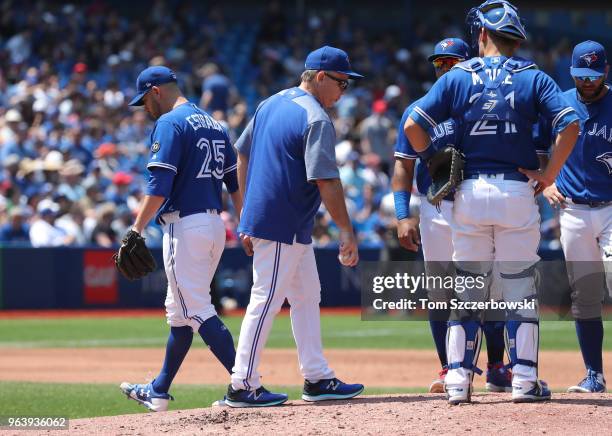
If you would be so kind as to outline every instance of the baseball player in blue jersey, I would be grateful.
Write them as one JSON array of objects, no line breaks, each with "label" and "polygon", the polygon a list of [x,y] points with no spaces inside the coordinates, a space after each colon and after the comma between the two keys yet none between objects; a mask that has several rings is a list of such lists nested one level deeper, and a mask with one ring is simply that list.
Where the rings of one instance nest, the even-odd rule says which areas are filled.
[{"label": "baseball player in blue jersey", "polygon": [[144,70],[137,78],[137,94],[129,105],[142,106],[156,122],[151,137],[151,153],[147,167],[150,172],[146,195],[142,201],[133,229],[140,234],[154,216],[163,227],[163,256],[168,285],[165,303],[167,320],[170,330],[163,367],[159,374],[150,384],[121,383],[121,390],[130,398],[142,404],[152,411],[165,411],[168,407],[170,385],[191,345],[194,332],[198,332],[211,351],[229,372],[234,364],[235,350],[231,334],[216,313],[210,297],[210,284],[224,248],[225,240],[225,227],[219,215],[222,207],[221,196],[223,182],[230,193],[238,214],[242,204],[238,189],[236,156],[227,134],[223,127],[206,113],[183,97],[178,87],[175,73],[167,67],[155,66]]},{"label": "baseball player in blue jersey", "polygon": [[[445,277],[453,273],[452,257],[453,249],[451,232],[452,220],[453,195],[442,201],[439,211],[425,199],[431,180],[427,168],[421,162],[404,133],[404,127],[409,115],[421,100],[416,100],[405,110],[398,127],[395,155],[396,161],[392,181],[398,225],[398,237],[401,245],[408,250],[416,251],[421,241],[427,273],[433,276]],[[486,389],[493,392],[511,391],[511,371],[503,365],[504,345],[504,321],[486,321],[483,326],[487,343],[488,358],[486,380]],[[449,316],[448,310],[429,310],[429,321],[432,334],[442,369],[439,373],[439,377],[430,384],[429,393],[444,393],[444,378],[448,370],[446,350],[447,327]],[[448,72],[453,66],[469,57],[469,47],[463,40],[456,38],[447,38],[436,44],[434,52],[428,59],[434,66],[437,79]],[[454,120],[450,119],[428,130],[433,146],[436,150],[457,142],[457,127]],[[420,216],[418,220],[410,216],[409,211],[410,195],[416,162],[417,187],[420,197]],[[429,289],[429,298],[433,301],[449,301],[452,295],[450,291]],[[418,237],[417,222],[420,230],[420,242]]]},{"label": "baseball player in blue jersey", "polygon": [[580,133],[576,145],[558,176],[555,183],[543,192],[552,206],[560,206],[561,242],[572,287],[572,308],[578,340],[587,372],[586,377],[576,385],[569,388],[568,392],[598,393],[607,391],[603,371],[602,350],[604,332],[602,318],[602,305],[606,283],[608,291],[612,289],[612,92],[606,82],[609,68],[604,47],[595,41],[586,41],[577,45],[573,50],[571,73],[577,88],[564,92],[565,98],[577,113],[580,119]]},{"label": "baseball player in blue jersey", "polygon": [[239,229],[245,251],[253,256],[253,284],[250,300],[241,328],[235,363],[225,402],[232,407],[277,406],[287,401],[287,395],[268,392],[262,385],[257,367],[274,318],[286,297],[291,307],[290,314],[293,332],[297,347],[300,369],[305,380],[302,399],[312,401],[352,398],[363,391],[363,384],[345,384],[337,379],[323,355],[320,328],[319,304],[321,291],[311,238],[315,214],[322,201],[341,231],[339,260],[345,266],[355,266],[358,261],[357,244],[346,208],[335,157],[336,136],[333,125],[325,109],[332,107],[349,84],[348,79],[362,77],[351,69],[347,54],[340,49],[325,46],[308,54],[299,86],[281,91],[261,103],[251,121],[237,142],[239,183],[244,196],[244,206]]},{"label": "baseball player in blue jersey", "polygon": [[[506,1],[489,0],[468,12],[467,21],[480,56],[459,64],[439,79],[411,113],[405,127],[405,132],[418,156],[427,162],[434,153],[427,130],[450,118],[458,119],[461,129],[457,146],[466,156],[464,180],[456,191],[453,210],[453,258],[459,275],[489,281],[495,260],[500,276],[499,285],[505,302],[521,302],[521,306],[506,311],[506,343],[512,369],[512,398],[514,402],[528,402],[550,399],[550,390],[538,378],[537,369],[539,341],[538,314],[534,274],[540,235],[538,210],[534,197],[534,193],[552,184],[575,143],[578,131],[577,114],[564,101],[559,89],[549,76],[537,70],[533,62],[512,56],[527,35],[516,8]],[[449,404],[471,402],[472,382],[481,342],[480,311],[462,310],[454,313],[449,325],[447,351],[449,372],[444,380]],[[540,169],[533,137],[533,128],[540,114],[551,121],[553,130],[558,134],[547,167]],[[487,300],[488,285],[457,294],[458,299],[471,302]]]}]

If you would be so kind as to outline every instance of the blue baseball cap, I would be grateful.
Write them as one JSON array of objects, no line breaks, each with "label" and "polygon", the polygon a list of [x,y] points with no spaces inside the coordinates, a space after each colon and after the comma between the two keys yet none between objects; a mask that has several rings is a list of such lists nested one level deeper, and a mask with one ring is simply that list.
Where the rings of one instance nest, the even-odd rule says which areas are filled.
[{"label": "blue baseball cap", "polygon": [[434,53],[428,57],[428,61],[431,62],[438,58],[447,57],[452,57],[462,59],[470,59],[470,51],[469,47],[466,42],[461,39],[457,38],[447,38],[437,43],[434,50]]},{"label": "blue baseball cap", "polygon": [[131,101],[130,100],[129,106],[142,106],[143,102],[142,100],[145,94],[150,90],[152,86],[157,86],[172,82],[177,82],[176,74],[170,69],[164,66],[153,66],[147,68],[140,73],[136,81],[136,91],[137,93]]},{"label": "blue baseball cap", "polygon": [[604,75],[607,62],[605,48],[600,44],[594,41],[588,40],[577,44],[573,50],[572,59],[572,64],[570,71],[572,76],[597,76],[599,77]]},{"label": "blue baseball cap", "polygon": [[307,57],[305,63],[305,70],[312,70],[333,71],[345,74],[354,79],[358,79],[364,77],[364,76],[352,71],[348,55],[345,51],[331,46],[324,46],[311,52]]}]

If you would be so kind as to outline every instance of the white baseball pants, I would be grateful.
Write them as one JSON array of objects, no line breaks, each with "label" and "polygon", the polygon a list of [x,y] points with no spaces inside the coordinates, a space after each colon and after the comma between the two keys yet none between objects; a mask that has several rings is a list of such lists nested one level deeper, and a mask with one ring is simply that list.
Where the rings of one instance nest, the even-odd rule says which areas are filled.
[{"label": "white baseball pants", "polygon": [[177,213],[163,215],[165,223],[163,227],[163,251],[164,265],[168,281],[167,295],[165,300],[167,323],[174,327],[190,326],[194,332],[197,332],[201,324],[209,318],[215,316],[216,312],[210,298],[210,285],[222,254],[225,243],[225,228],[220,216],[214,214],[202,213],[190,215],[180,219]]},{"label": "white baseball pants", "polygon": [[561,210],[560,216],[561,234],[561,242],[567,264],[568,274],[572,288],[572,313],[576,319],[588,319],[600,317],[605,290],[603,289],[604,281],[607,285],[608,292],[612,293],[612,205],[596,208],[591,208],[586,205],[580,205],[569,202],[568,206]]},{"label": "white baseball pants", "polygon": [[[540,217],[532,186],[522,181],[504,180],[504,174],[481,175],[478,179],[464,180],[455,195],[453,237],[454,249],[453,258],[458,268],[473,273],[480,274],[492,272],[494,260],[501,276],[498,284],[504,301],[518,301],[535,296],[535,283],[533,277],[525,273],[540,259],[537,254],[540,238]],[[538,325],[530,323],[522,323],[519,334],[516,338],[516,347],[519,358],[537,363],[538,345]],[[532,382],[537,379],[537,367],[517,364],[513,367],[513,383]],[[449,384],[466,385],[472,373],[463,368],[449,371],[446,380]],[[518,314],[528,318],[537,317],[537,310]],[[449,356],[449,361],[460,361],[464,358],[461,353],[456,356]],[[456,347],[449,343],[449,354]]]},{"label": "white baseball pants", "polygon": [[[440,207],[440,212],[423,197],[420,204],[420,216],[419,227],[424,260],[426,268],[428,274],[433,275],[437,274],[446,275],[454,273],[454,265],[452,265],[453,249],[452,227],[454,226],[453,210],[454,204],[452,201],[442,201]],[[494,266],[494,272],[490,286],[489,292],[490,298],[497,300],[501,300],[501,288],[500,290],[496,264]],[[440,297],[440,295],[431,295],[430,297]],[[442,301],[448,301],[447,297]]]},{"label": "white baseball pants", "polygon": [[261,354],[266,343],[275,316],[281,308],[286,297],[291,307],[290,313],[293,335],[297,346],[300,370],[304,378],[312,381],[333,378],[334,374],[323,355],[320,326],[320,313],[319,308],[321,288],[312,244],[304,245],[295,242],[291,245],[252,237],[254,251],[253,266],[253,283],[250,300],[241,328],[237,349],[236,359],[231,380],[234,389],[256,389],[261,386],[260,375],[258,370]]}]

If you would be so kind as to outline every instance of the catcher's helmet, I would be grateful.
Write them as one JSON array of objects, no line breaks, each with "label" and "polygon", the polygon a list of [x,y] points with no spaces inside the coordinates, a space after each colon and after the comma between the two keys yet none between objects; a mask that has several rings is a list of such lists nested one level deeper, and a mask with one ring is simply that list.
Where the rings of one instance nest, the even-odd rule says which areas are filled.
[{"label": "catcher's helmet", "polygon": [[495,34],[500,37],[515,40],[527,40],[524,24],[518,13],[518,9],[508,1],[504,0],[487,0],[479,6],[471,9],[466,18],[466,23],[468,27],[468,32],[471,37],[473,48],[477,51],[479,31],[482,27]]}]

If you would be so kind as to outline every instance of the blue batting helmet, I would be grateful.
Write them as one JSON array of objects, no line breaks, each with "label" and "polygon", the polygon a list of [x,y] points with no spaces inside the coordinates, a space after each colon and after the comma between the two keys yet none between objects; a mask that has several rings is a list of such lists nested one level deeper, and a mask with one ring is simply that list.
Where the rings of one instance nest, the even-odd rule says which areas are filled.
[{"label": "blue batting helmet", "polygon": [[478,36],[481,28],[484,28],[500,37],[513,40],[526,40],[527,38],[524,25],[518,13],[518,9],[508,1],[504,0],[487,0],[479,6],[471,9],[466,17],[466,21],[473,45],[477,50]]}]

